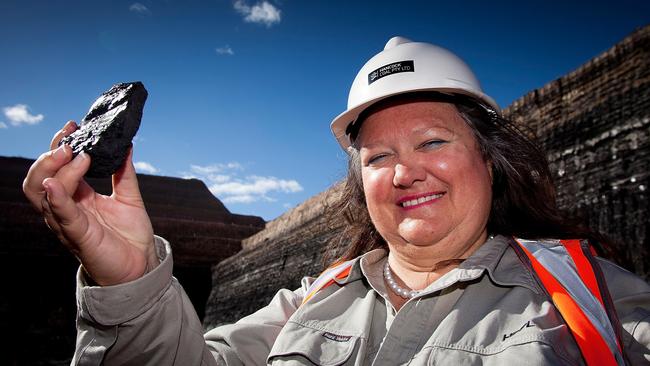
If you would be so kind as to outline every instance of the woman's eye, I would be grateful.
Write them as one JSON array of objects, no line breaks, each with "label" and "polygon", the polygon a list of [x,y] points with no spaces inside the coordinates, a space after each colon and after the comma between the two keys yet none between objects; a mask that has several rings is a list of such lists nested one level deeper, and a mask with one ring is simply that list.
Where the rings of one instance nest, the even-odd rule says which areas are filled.
[{"label": "woman's eye", "polygon": [[378,155],[374,155],[368,159],[367,164],[368,165],[375,164],[380,162],[388,155],[386,154],[376,154]]},{"label": "woman's eye", "polygon": [[433,148],[438,147],[446,142],[442,140],[434,139],[436,140],[430,140],[425,142],[420,145],[420,148]]}]

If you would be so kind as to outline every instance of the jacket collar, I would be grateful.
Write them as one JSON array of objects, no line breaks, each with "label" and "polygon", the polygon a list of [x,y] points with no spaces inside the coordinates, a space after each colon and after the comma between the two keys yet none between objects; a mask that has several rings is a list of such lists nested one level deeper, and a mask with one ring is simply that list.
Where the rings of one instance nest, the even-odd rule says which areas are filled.
[{"label": "jacket collar", "polygon": [[479,270],[481,273],[485,271],[493,282],[499,285],[511,287],[518,286],[525,287],[537,294],[541,293],[541,289],[532,274],[521,260],[511,245],[516,245],[513,238],[508,236],[498,235],[484,244],[464,262],[458,268],[467,272]]},{"label": "jacket collar", "polygon": [[[449,286],[456,282],[474,281],[486,273],[496,285],[511,287],[518,286],[527,288],[537,294],[543,291],[526,266],[519,258],[511,246],[513,238],[500,235],[489,240],[454,270],[445,275],[425,289],[422,293],[433,292]],[[388,252],[384,249],[376,249],[362,255],[354,260],[349,274],[346,278],[334,280],[339,284],[345,284],[365,278],[375,288],[384,288],[382,267]]]}]

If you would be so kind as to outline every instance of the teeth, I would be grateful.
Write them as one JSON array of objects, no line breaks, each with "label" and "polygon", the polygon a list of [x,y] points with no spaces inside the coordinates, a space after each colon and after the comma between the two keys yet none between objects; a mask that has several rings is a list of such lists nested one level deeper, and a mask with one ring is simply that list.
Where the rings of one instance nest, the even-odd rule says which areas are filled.
[{"label": "teeth", "polygon": [[431,200],[439,198],[443,196],[443,194],[434,194],[436,195],[431,195],[423,197],[421,197],[417,199],[410,200],[402,202],[401,205],[403,207],[408,207],[423,203]]}]

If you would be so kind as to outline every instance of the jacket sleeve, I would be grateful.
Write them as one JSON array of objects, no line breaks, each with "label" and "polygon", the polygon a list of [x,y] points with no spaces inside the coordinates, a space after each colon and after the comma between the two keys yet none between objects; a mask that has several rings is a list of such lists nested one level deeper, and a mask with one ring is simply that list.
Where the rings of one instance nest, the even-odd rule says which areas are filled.
[{"label": "jacket sleeve", "polygon": [[299,306],[303,297],[303,289],[307,281],[303,279],[303,288],[294,291],[284,289],[277,292],[269,305],[248,316],[241,319],[235,323],[214,328],[205,334],[206,341],[218,364],[231,366],[236,365],[265,365],[267,358],[276,339],[289,318]]},{"label": "jacket sleeve", "polygon": [[650,364],[650,285],[642,279],[635,275],[608,261],[598,260],[605,277],[612,300],[623,329],[622,336],[623,347],[628,358],[632,365],[645,365]]},{"label": "jacket sleeve", "polygon": [[156,236],[156,248],[161,264],[138,280],[120,285],[103,287],[90,285],[82,267],[77,274],[77,340],[72,365],[219,365],[264,364],[268,353],[281,328],[302,300],[302,288],[296,291],[280,290],[268,306],[234,324],[215,328],[205,335],[202,326],[190,301],[179,282],[172,276],[171,246],[163,239]]}]

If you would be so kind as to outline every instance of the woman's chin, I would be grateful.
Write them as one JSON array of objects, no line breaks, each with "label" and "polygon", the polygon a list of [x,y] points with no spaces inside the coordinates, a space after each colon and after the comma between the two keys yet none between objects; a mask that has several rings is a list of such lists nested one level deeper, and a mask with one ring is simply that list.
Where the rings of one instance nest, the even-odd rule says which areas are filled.
[{"label": "woman's chin", "polygon": [[433,223],[422,220],[414,220],[406,220],[399,225],[398,232],[400,237],[408,244],[419,246],[429,246],[433,245],[439,241],[445,236],[444,231]]}]

